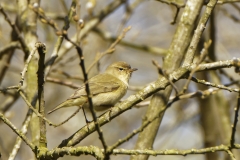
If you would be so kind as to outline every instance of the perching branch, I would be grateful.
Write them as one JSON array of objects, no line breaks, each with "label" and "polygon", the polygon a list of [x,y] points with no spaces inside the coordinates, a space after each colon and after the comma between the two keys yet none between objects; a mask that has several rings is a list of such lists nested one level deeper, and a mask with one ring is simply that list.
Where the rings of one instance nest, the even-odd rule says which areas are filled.
[{"label": "perching branch", "polygon": [[[98,118],[98,122],[100,126],[101,126],[107,123],[119,115],[128,110],[133,106],[149,97],[160,90],[164,90],[170,83],[165,77],[161,77],[163,78],[160,78],[156,81],[151,83],[136,93],[136,94],[129,97],[124,101],[118,104],[114,107],[112,108],[111,112],[111,116],[109,116],[109,111],[105,113],[101,116]],[[71,146],[73,146],[77,144],[86,137],[95,131],[96,129],[94,122],[92,122],[88,124],[88,126],[83,127],[67,139],[63,141],[62,142],[58,147]],[[235,66],[240,66],[240,59],[232,59],[234,60],[229,60],[210,63],[202,64],[199,65],[197,72],[223,68],[227,67],[227,68]],[[191,72],[191,70],[195,69],[195,65],[189,65],[191,66],[182,67],[169,74],[169,79],[174,82],[178,81],[186,75]]]}]

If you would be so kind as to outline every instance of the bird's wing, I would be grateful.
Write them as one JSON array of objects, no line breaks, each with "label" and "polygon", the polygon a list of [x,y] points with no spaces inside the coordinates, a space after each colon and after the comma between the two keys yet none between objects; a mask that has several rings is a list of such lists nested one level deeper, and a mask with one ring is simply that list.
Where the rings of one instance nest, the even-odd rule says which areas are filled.
[{"label": "bird's wing", "polygon": [[[95,82],[90,81],[89,84],[90,91],[92,95],[96,95],[102,93],[111,92],[118,89],[120,86],[120,84],[114,81],[110,81],[106,82],[106,78],[104,81],[104,76],[106,75],[101,75],[101,77],[98,76],[97,80],[99,81]],[[73,94],[68,98],[71,99],[78,98],[82,96],[86,96],[87,95],[85,89],[85,85],[82,85],[81,87],[76,90],[74,94]]]}]

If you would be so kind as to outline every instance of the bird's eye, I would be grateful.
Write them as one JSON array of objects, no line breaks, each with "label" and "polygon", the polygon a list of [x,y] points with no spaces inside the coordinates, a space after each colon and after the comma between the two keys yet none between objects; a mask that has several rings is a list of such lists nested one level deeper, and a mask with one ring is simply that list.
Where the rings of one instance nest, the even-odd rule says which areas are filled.
[{"label": "bird's eye", "polygon": [[119,71],[123,71],[124,69],[123,68],[119,68]]}]

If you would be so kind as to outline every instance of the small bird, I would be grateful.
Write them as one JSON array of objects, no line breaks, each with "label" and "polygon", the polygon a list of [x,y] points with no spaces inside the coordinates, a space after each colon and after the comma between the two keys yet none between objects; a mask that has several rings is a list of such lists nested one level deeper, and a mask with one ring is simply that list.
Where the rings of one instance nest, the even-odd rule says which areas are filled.
[{"label": "small bird", "polygon": [[[134,68],[131,68],[131,66],[125,62],[120,61],[118,62],[112,63],[112,64],[108,66],[104,73],[96,75],[88,80],[90,92],[91,93],[94,110],[99,111],[105,110],[114,106],[126,93],[128,86],[129,80],[131,76],[132,72],[136,71],[138,69]],[[61,108],[71,107],[73,106],[77,106],[86,108],[89,107],[88,101],[87,94],[85,90],[85,85],[83,85],[75,91],[68,99],[57,106],[52,110],[47,113],[49,114]]]}]

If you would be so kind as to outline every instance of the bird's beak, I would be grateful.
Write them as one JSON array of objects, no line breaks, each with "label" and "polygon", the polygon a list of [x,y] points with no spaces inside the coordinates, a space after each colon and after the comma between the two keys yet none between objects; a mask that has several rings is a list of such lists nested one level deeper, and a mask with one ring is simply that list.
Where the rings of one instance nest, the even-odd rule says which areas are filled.
[{"label": "bird's beak", "polygon": [[137,68],[131,68],[133,69],[129,69],[129,70],[131,73],[138,70]]}]

